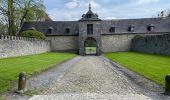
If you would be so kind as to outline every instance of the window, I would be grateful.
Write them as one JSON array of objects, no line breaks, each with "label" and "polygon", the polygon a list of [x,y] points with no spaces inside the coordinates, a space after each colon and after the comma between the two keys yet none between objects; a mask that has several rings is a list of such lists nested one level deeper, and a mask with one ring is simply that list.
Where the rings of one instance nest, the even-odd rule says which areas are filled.
[{"label": "window", "polygon": [[109,30],[109,32],[115,32],[115,27],[111,27]]},{"label": "window", "polygon": [[49,27],[48,30],[48,34],[52,34],[53,32],[53,27]]},{"label": "window", "polygon": [[87,34],[93,34],[93,24],[87,24]]},{"label": "window", "polygon": [[66,32],[67,34],[70,33],[70,29],[68,28],[66,28]]},{"label": "window", "polygon": [[92,14],[88,14],[87,17],[88,18],[92,18]]},{"label": "window", "polygon": [[128,30],[128,31],[133,32],[135,31],[135,26],[133,25],[131,25]]},{"label": "window", "polygon": [[151,25],[148,25],[147,30],[150,31],[154,31],[155,26],[153,24],[149,24]]}]

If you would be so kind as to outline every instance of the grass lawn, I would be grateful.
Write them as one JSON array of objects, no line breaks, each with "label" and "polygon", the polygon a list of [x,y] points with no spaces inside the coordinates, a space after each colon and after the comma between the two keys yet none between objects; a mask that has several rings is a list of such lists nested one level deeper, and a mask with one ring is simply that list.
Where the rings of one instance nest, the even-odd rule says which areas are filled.
[{"label": "grass lawn", "polygon": [[133,71],[142,75],[151,80],[152,80],[161,85],[164,86],[164,81],[165,75],[170,74],[170,56],[166,56],[156,55],[140,53],[130,52],[118,52],[116,53],[111,53],[105,54],[106,57],[124,66]]},{"label": "grass lawn", "polygon": [[86,51],[86,54],[96,54],[96,47],[85,47]]},{"label": "grass lawn", "polygon": [[13,82],[18,79],[18,74],[23,71],[27,73],[29,75],[31,75],[44,70],[49,68],[56,64],[60,63],[64,61],[72,58],[76,56],[75,54],[63,53],[54,53],[50,52],[52,53],[46,53],[34,55],[18,57],[14,57],[10,58],[0,59],[0,93],[7,91],[10,87],[12,85],[11,82]]}]

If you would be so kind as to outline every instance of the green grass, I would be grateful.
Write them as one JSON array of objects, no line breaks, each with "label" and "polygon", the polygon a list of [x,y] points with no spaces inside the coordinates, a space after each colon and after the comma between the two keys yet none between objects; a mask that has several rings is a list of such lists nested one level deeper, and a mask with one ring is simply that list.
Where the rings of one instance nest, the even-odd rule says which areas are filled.
[{"label": "green grass", "polygon": [[54,65],[62,62],[72,58],[76,56],[75,54],[63,53],[43,53],[45,54],[40,54],[27,56],[15,57],[10,58],[0,59],[0,93],[4,92],[8,90],[12,84],[12,82],[15,82],[18,78],[18,74],[23,71],[27,73],[28,77],[29,76],[42,71],[48,69],[48,68],[53,66]]},{"label": "green grass", "polygon": [[111,53],[105,54],[106,57],[120,64],[137,73],[142,75],[151,80],[152,80],[161,85],[164,86],[164,79],[167,74],[170,74],[170,56],[166,56],[156,55],[140,53],[130,52],[118,52],[116,53]]},{"label": "green grass", "polygon": [[96,47],[85,47],[86,51],[86,54],[96,54]]},{"label": "green grass", "polygon": [[1,96],[0,95],[0,100],[5,100],[5,98]]}]

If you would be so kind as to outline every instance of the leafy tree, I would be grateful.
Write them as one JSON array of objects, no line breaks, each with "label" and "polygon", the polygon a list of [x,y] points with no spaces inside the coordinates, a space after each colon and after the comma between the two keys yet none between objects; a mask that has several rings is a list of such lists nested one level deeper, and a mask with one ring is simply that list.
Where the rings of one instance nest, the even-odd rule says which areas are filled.
[{"label": "leafy tree", "polygon": [[21,28],[25,20],[26,21],[43,21],[47,18],[48,18],[47,14],[45,12],[45,8],[43,2],[45,1],[41,0],[0,0],[0,19],[1,17],[0,22],[1,24],[6,26],[7,24],[8,28],[8,33],[10,33],[10,35],[18,35],[15,33],[18,33],[20,28]]},{"label": "leafy tree", "polygon": [[7,12],[8,10],[7,16],[8,14],[7,18],[8,16],[8,22],[9,28],[8,26],[9,30],[9,34],[14,35],[15,35],[15,31],[14,18],[14,14],[13,16],[14,12],[14,6],[13,8],[14,4],[13,6],[13,0],[8,0],[8,8]]},{"label": "leafy tree", "polygon": [[156,16],[161,17],[170,17],[170,9],[166,9],[168,10],[164,10],[157,13],[159,14]]},{"label": "leafy tree", "polygon": [[42,33],[36,30],[30,29],[31,30],[23,31],[21,34],[21,36],[24,37],[34,38],[39,39],[43,39],[44,40],[45,39],[45,35]]}]

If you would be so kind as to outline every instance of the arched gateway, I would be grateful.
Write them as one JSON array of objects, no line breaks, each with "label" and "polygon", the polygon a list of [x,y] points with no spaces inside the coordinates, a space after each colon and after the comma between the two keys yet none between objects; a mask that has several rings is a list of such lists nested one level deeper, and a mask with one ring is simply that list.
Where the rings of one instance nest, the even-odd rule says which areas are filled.
[{"label": "arched gateway", "polygon": [[101,52],[101,28],[100,30],[101,26],[101,20],[97,17],[99,16],[91,11],[91,6],[89,3],[89,11],[85,14],[83,14],[81,19],[79,21],[79,54],[81,55],[92,54],[99,55],[101,54],[100,50]]},{"label": "arched gateway", "polygon": [[85,51],[85,55],[97,55],[97,51],[98,47],[97,42],[94,38],[90,37],[86,39],[84,43]]}]

